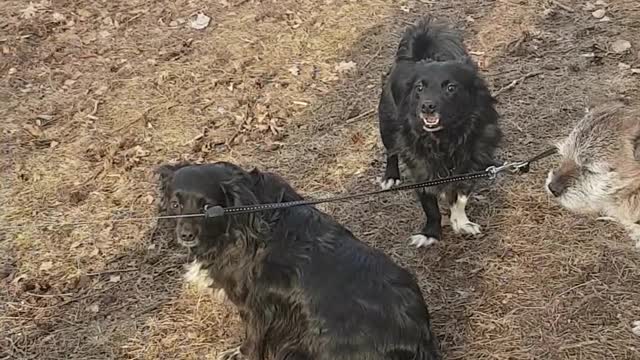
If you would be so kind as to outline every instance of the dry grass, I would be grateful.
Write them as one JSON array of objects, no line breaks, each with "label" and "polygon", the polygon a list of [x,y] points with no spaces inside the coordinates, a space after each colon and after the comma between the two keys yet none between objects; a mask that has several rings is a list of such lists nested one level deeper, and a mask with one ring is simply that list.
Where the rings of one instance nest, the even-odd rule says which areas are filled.
[{"label": "dry grass", "polygon": [[[9,0],[0,8],[0,116],[3,120],[0,194],[2,225],[0,238],[0,359],[209,358],[240,339],[234,310],[184,286],[179,276],[187,255],[173,246],[168,230],[149,222],[39,228],[32,223],[92,220],[154,214],[155,185],[151,170],[158,164],[174,160],[210,161],[227,160],[280,172],[305,194],[317,195],[370,189],[382,166],[374,109],[377,102],[381,74],[387,69],[401,29],[419,13],[433,13],[460,26],[495,90],[532,71],[544,72],[499,95],[506,135],[503,157],[519,158],[541,149],[563,134],[589,103],[607,97],[638,98],[638,78],[618,68],[619,61],[639,67],[640,34],[635,1],[609,1],[610,23],[599,23],[576,1],[561,1],[572,13],[550,1],[345,1],[128,1],[90,2],[67,0],[40,1],[32,18],[20,17],[28,2]],[[640,258],[618,227],[568,215],[549,202],[541,189],[547,164],[520,178],[504,178],[472,203],[472,215],[486,229],[484,238],[461,238],[446,230],[446,241],[434,249],[416,251],[406,246],[406,239],[422,220],[411,193],[323,207],[367,242],[382,249],[417,274],[434,316],[434,328],[449,359],[639,359],[640,341],[630,332],[630,322],[640,319]],[[189,17],[200,10],[213,18],[209,28],[198,32],[187,27]],[[606,52],[611,40],[629,39],[634,52],[617,56]],[[356,71],[338,73],[336,64],[355,61]],[[592,60],[580,55],[592,52],[597,56]]]}]

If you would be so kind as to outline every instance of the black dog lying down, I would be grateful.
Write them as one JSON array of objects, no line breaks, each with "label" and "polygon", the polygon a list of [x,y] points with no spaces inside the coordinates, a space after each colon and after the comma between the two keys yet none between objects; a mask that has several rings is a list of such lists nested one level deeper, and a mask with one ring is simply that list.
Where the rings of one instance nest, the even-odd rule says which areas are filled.
[{"label": "black dog lying down", "polygon": [[[418,182],[483,170],[496,163],[493,157],[502,135],[498,125],[498,115],[494,107],[495,101],[467,53],[460,35],[443,24],[439,24],[427,18],[408,28],[400,41],[394,64],[384,85],[379,105],[379,123],[382,140],[387,151],[387,161],[385,173],[381,183],[383,188],[389,188],[400,183],[399,160],[403,161],[409,170],[413,181]],[[438,203],[438,196],[443,194],[451,208],[451,226],[456,233],[480,234],[480,226],[468,220],[465,209],[468,198],[473,188],[473,182],[465,182],[418,190],[418,196],[427,220],[418,234],[412,236],[411,243],[419,247],[431,245],[441,239],[441,216]]]},{"label": "black dog lying down", "polygon": [[[439,359],[437,342],[431,332],[428,310],[414,277],[407,271],[392,262],[387,256],[356,239],[353,234],[328,215],[309,205],[280,210],[207,219],[201,217],[181,218],[177,220],[176,233],[178,242],[192,251],[196,258],[196,267],[211,279],[210,283],[223,288],[227,296],[237,307],[246,328],[246,338],[240,347],[225,352],[219,359],[336,360],[414,360]],[[249,173],[230,163],[221,162],[207,165],[166,165],[159,169],[165,202],[172,214],[201,214],[205,205],[234,206],[297,200],[302,199],[285,181],[276,175],[255,170]]]}]

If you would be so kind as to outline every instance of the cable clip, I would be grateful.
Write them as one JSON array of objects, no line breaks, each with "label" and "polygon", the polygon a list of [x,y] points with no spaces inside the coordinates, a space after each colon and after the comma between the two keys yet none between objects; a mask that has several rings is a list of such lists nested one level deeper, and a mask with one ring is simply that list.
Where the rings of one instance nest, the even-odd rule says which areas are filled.
[{"label": "cable clip", "polygon": [[486,170],[489,174],[489,179],[494,180],[499,173],[507,171],[513,174],[520,174],[529,172],[530,167],[529,166],[529,162],[525,161],[521,161],[519,162],[506,162],[500,166],[489,166]]},{"label": "cable clip", "polygon": [[215,206],[205,205],[204,208],[204,212],[205,218],[211,218],[220,217],[224,215],[224,208],[220,206]]},{"label": "cable clip", "polygon": [[524,174],[529,172],[530,168],[530,162],[528,161],[521,161],[519,162],[513,163],[511,167],[510,172],[514,174]]}]

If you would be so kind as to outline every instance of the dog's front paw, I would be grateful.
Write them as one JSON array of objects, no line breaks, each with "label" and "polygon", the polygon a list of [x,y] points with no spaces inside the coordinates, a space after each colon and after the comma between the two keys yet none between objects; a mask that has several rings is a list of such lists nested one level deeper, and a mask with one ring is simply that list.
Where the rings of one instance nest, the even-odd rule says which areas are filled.
[{"label": "dog's front paw", "polygon": [[477,235],[481,233],[481,227],[477,224],[469,221],[465,222],[457,221],[455,219],[451,219],[451,225],[454,232],[458,234],[462,234]]},{"label": "dog's front paw", "polygon": [[216,359],[219,360],[241,360],[245,359],[244,355],[241,352],[241,348],[239,345],[238,347],[232,348],[227,350],[220,353]]},{"label": "dog's front paw", "polygon": [[640,320],[639,320],[632,322],[632,333],[637,336],[640,337]]},{"label": "dog's front paw", "polygon": [[381,178],[383,179],[379,179],[379,181],[380,185],[383,190],[387,190],[395,186],[397,186],[401,184],[401,180],[398,178]]},{"label": "dog's front paw", "polygon": [[434,237],[427,236],[422,234],[415,234],[417,235],[412,235],[410,238],[410,245],[415,246],[418,248],[424,247],[428,247],[438,242],[438,239]]}]

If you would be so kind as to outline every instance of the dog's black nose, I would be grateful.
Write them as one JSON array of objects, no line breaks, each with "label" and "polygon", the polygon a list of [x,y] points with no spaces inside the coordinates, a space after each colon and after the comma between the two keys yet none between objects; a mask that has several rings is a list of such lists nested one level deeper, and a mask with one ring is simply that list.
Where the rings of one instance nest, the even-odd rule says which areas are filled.
[{"label": "dog's black nose", "polygon": [[566,188],[566,184],[563,182],[556,179],[554,179],[548,184],[548,188],[550,192],[554,197],[558,197],[560,196],[565,192]]},{"label": "dog's black nose", "polygon": [[434,113],[436,108],[436,105],[432,103],[423,103],[421,107],[421,111],[424,113]]},{"label": "dog's black nose", "polygon": [[191,231],[187,231],[183,230],[180,234],[181,240],[186,242],[190,242],[194,240],[195,236],[195,233]]}]

